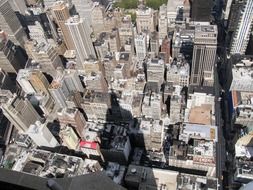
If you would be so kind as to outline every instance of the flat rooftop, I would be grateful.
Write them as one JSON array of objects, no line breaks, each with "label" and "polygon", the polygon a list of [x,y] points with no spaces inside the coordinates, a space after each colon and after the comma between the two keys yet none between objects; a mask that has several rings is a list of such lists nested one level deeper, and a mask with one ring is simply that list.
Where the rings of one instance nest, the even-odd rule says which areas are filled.
[{"label": "flat rooftop", "polygon": [[212,105],[208,104],[202,104],[201,106],[197,106],[190,109],[189,120],[190,123],[203,124],[207,125],[211,125],[212,117]]}]

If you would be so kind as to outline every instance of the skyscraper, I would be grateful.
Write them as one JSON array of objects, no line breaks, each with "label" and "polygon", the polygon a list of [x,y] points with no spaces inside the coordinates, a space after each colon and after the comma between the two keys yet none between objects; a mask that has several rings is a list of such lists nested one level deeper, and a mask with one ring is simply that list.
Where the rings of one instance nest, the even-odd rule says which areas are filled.
[{"label": "skyscraper", "polygon": [[168,27],[167,11],[167,7],[164,3],[161,7],[160,5],[159,12],[159,18],[158,22],[159,30],[159,38],[161,42],[162,38],[163,40],[166,35],[167,37]]},{"label": "skyscraper", "polygon": [[245,54],[246,49],[249,41],[250,33],[252,28],[253,22],[253,1],[251,0],[244,0],[244,6],[238,20],[237,26],[232,38],[231,49],[230,53],[233,54],[241,54],[241,55]]},{"label": "skyscraper", "polygon": [[59,144],[56,139],[47,127],[46,124],[47,123],[42,123],[38,121],[37,120],[34,124],[30,125],[30,126],[26,133],[27,133],[29,137],[33,140],[36,145],[39,146],[54,147],[59,146]]},{"label": "skyscraper", "polygon": [[58,1],[54,3],[51,10],[52,10],[52,13],[55,20],[61,30],[64,41],[68,49],[74,49],[74,44],[70,36],[70,34],[65,24],[65,23],[70,17],[69,9],[67,5],[62,1]]},{"label": "skyscraper", "polygon": [[[18,70],[24,68],[27,59],[23,52],[22,52],[20,47],[15,46],[15,45],[11,40],[3,39],[0,38],[0,68],[4,69],[7,73],[16,73],[17,75]],[[0,20],[0,24],[1,26],[1,22]],[[1,36],[1,31],[0,34]]]},{"label": "skyscraper", "polygon": [[14,96],[5,104],[2,105],[2,107],[3,113],[8,120],[21,132],[26,132],[28,128],[38,120],[40,119],[40,117],[36,110],[35,110],[30,102],[26,99],[21,98],[16,96]]},{"label": "skyscraper", "polygon": [[85,60],[91,57],[95,58],[96,56],[94,48],[90,35],[88,26],[86,20],[81,18],[77,15],[73,17],[72,17],[67,20],[65,24],[67,27],[71,37],[74,43],[75,49],[77,53],[77,56],[79,64],[78,63],[77,67],[82,68],[81,64],[85,62]]},{"label": "skyscraper", "polygon": [[215,25],[197,25],[195,28],[195,37],[194,44],[193,57],[192,64],[191,79],[191,83],[192,85],[196,85],[211,86],[213,83],[214,76],[213,75],[213,70],[216,58],[217,40],[217,26]]},{"label": "skyscraper", "polygon": [[147,45],[146,34],[142,33],[143,34],[136,35],[135,38],[135,44],[136,52],[136,56],[139,61],[141,61],[146,57],[147,51]]},{"label": "skyscraper", "polygon": [[8,39],[9,39],[15,43],[15,44],[23,46],[27,38],[26,34],[23,29],[19,21],[10,4],[8,0],[1,0],[0,5],[0,31],[4,31],[8,35]]},{"label": "skyscraper", "polygon": [[94,8],[94,4],[92,0],[72,0],[72,2],[74,5],[76,10],[81,18],[86,18],[87,20],[88,25],[91,26],[92,20],[91,22],[91,17],[92,11]]}]

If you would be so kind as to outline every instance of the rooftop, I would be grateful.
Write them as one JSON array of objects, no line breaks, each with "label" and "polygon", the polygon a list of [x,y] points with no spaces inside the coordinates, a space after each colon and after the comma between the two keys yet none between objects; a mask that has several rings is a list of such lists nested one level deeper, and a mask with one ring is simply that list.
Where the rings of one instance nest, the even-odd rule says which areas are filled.
[{"label": "rooftop", "polygon": [[208,104],[203,104],[200,106],[196,106],[190,109],[189,120],[190,123],[203,124],[210,125],[212,120],[212,105]]}]

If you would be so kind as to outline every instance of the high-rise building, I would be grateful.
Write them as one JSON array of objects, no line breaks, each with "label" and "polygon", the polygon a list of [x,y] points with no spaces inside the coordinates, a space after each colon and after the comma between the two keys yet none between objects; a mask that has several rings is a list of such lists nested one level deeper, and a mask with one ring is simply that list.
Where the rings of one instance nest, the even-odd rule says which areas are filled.
[{"label": "high-rise building", "polygon": [[34,94],[35,92],[35,90],[31,84],[28,79],[29,79],[30,74],[30,70],[28,69],[20,69],[18,72],[16,79],[17,82],[25,93],[28,94]]},{"label": "high-rise building", "polygon": [[160,5],[159,12],[159,18],[158,22],[159,32],[159,39],[161,39],[161,40],[165,38],[167,36],[168,30],[168,26],[167,11],[167,7],[164,3],[161,7]]},{"label": "high-rise building", "polygon": [[52,10],[52,14],[56,22],[61,30],[64,41],[66,45],[69,50],[74,48],[75,47],[69,32],[65,23],[70,17],[69,9],[67,5],[67,4],[62,1],[58,1],[54,3],[51,9]]},{"label": "high-rise building", "polygon": [[16,79],[18,83],[21,87],[23,91],[27,94],[33,94],[37,93],[43,95],[49,94],[48,90],[49,84],[48,80],[40,70],[22,69],[20,69],[17,75],[17,77]]},{"label": "high-rise building", "polygon": [[150,51],[153,57],[157,56],[159,51],[159,46],[160,48],[159,43],[159,37],[158,32],[153,32],[151,33],[150,42]]},{"label": "high-rise building", "polygon": [[249,41],[250,35],[252,29],[253,23],[253,1],[251,0],[244,0],[244,6],[240,15],[238,19],[237,24],[236,30],[233,34],[232,40],[230,53],[233,54],[241,54],[241,55],[245,54],[246,49]]},{"label": "high-rise building", "polygon": [[74,91],[83,92],[84,90],[83,86],[80,79],[77,71],[76,70],[68,69],[66,70],[65,70],[64,74],[63,79],[67,86],[69,91]]},{"label": "high-rise building", "polygon": [[86,121],[82,113],[77,109],[67,108],[63,108],[65,109],[59,109],[57,113],[58,118],[61,125],[69,125],[73,127],[78,135],[81,137],[85,136],[84,135],[83,133],[86,126]]},{"label": "high-rise building", "polygon": [[39,70],[35,70],[31,71],[28,81],[29,81],[37,93],[45,95],[50,93],[48,91],[49,83],[47,79],[43,73]]},{"label": "high-rise building", "polygon": [[50,85],[48,89],[51,95],[55,101],[57,105],[61,108],[65,108],[67,106],[66,101],[70,93],[65,83],[64,82],[56,81],[57,80],[53,81]]},{"label": "high-rise building", "polygon": [[104,22],[104,18],[106,17],[105,12],[105,7],[101,5],[97,2],[95,3],[95,7],[92,9],[91,18],[92,27],[95,34],[97,34],[103,32],[105,27]]},{"label": "high-rise building", "polygon": [[176,23],[182,22],[183,20],[183,14],[184,0],[178,0],[174,1],[168,1],[167,4],[167,10],[168,26],[170,28],[174,28]]},{"label": "high-rise building", "polygon": [[119,33],[118,29],[114,28],[111,32],[109,38],[109,46],[110,52],[119,52],[120,50],[120,44]]},{"label": "high-rise building", "polygon": [[191,19],[192,21],[203,22],[210,22],[212,19],[212,10],[214,3],[214,1],[212,0],[195,0],[190,4],[192,5],[191,10]]},{"label": "high-rise building", "polygon": [[125,42],[129,40],[129,39],[133,39],[134,35],[131,19],[131,16],[129,15],[124,16],[121,20],[120,25],[118,29],[119,30],[119,34],[121,45],[122,47],[125,43]]},{"label": "high-rise building", "polygon": [[18,70],[24,68],[27,60],[26,56],[20,48],[20,47],[15,46],[15,45],[12,41],[5,39],[1,39],[0,37],[0,68],[2,68],[5,72],[9,73],[13,73],[17,74]]},{"label": "high-rise building", "polygon": [[77,16],[72,17],[66,21],[65,25],[66,25],[70,34],[70,36],[72,39],[74,43],[75,49],[76,51],[79,64],[76,66],[82,69],[82,65],[81,64],[85,62],[85,60],[91,57],[96,58],[95,50],[94,49],[88,28],[86,20],[81,18],[80,17],[76,15]]},{"label": "high-rise building", "polygon": [[136,11],[136,16],[137,32],[139,33],[143,32],[147,32],[147,31],[151,32],[155,31],[156,24],[155,19],[155,13],[153,9],[145,7],[146,6],[141,5]]},{"label": "high-rise building", "polygon": [[0,3],[0,32],[3,31],[8,34],[8,39],[9,39],[15,43],[15,44],[23,46],[25,42],[27,39],[26,33],[24,31],[19,21],[10,4],[8,0],[2,0]]},{"label": "high-rise building", "polygon": [[95,6],[95,5],[92,0],[72,0],[72,2],[74,5],[76,10],[81,18],[86,19],[87,19],[87,22],[90,27],[92,23],[92,12]]},{"label": "high-rise building", "polygon": [[36,66],[41,69],[41,71],[51,75],[53,77],[55,76],[57,72],[57,68],[63,68],[63,64],[61,60],[57,51],[56,47],[54,47],[48,43],[47,44],[42,42],[43,43],[37,44],[39,43],[28,41],[25,45],[26,48],[25,48],[28,55],[34,61],[31,61],[29,65],[28,63],[26,66],[28,68],[29,66],[32,67]]},{"label": "high-rise building", "polygon": [[47,123],[41,123],[40,121],[36,121],[34,124],[30,125],[29,129],[26,132],[26,133],[33,141],[37,146],[54,147],[59,146],[59,144],[56,139],[47,127],[46,124]]},{"label": "high-rise building", "polygon": [[215,25],[197,25],[195,28],[195,35],[194,46],[192,64],[191,75],[191,79],[190,84],[195,85],[208,86],[212,86],[214,81],[214,67],[216,59],[217,39],[218,32],[217,30],[217,26]]},{"label": "high-rise building", "polygon": [[169,63],[171,54],[170,52],[171,50],[171,39],[166,36],[163,40],[161,46],[161,53],[165,54],[164,55],[164,59],[165,63]]},{"label": "high-rise building", "polygon": [[36,110],[35,110],[30,102],[26,99],[15,96],[10,99],[9,100],[6,104],[2,105],[2,109],[5,116],[18,130],[22,132],[26,132],[28,128],[38,120],[40,119],[40,117]]},{"label": "high-rise building", "polygon": [[143,34],[136,35],[135,38],[135,44],[136,52],[136,56],[139,61],[141,61],[146,57],[147,53],[147,45],[146,34],[142,33]]},{"label": "high-rise building", "polygon": [[15,87],[8,74],[9,73],[7,73],[2,69],[0,67],[0,89],[14,91],[15,89]]},{"label": "high-rise building", "polygon": [[79,143],[79,139],[77,135],[71,126],[67,125],[63,126],[61,126],[59,135],[62,141],[62,143],[63,145],[68,147],[70,149],[76,150],[77,147]]},{"label": "high-rise building", "polygon": [[12,9],[14,12],[18,12],[23,15],[25,15],[25,13],[27,9],[25,0],[18,0],[20,1],[13,0],[9,0],[10,6],[11,4]]},{"label": "high-rise building", "polygon": [[98,92],[102,92],[107,93],[108,91],[108,86],[106,81],[104,77],[101,72],[96,73],[94,72],[93,72],[89,74],[85,80],[87,87],[87,89],[92,90]]},{"label": "high-rise building", "polygon": [[158,83],[159,88],[160,87],[164,80],[165,65],[163,60],[162,59],[154,58],[155,59],[150,59],[147,64],[147,81],[150,82],[154,82]]},{"label": "high-rise building", "polygon": [[44,31],[43,27],[42,27],[40,22],[36,21],[31,24],[30,23],[28,24],[27,25],[29,31],[29,35],[31,39],[37,41],[39,43],[43,42],[46,43],[47,43],[47,38]]}]

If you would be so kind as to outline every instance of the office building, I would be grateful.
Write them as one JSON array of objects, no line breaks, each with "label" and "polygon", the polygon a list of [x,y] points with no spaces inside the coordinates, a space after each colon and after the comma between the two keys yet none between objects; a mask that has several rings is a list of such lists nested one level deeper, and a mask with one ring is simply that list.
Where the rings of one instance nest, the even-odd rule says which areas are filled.
[{"label": "office building", "polygon": [[109,38],[109,48],[110,52],[119,52],[120,50],[120,44],[119,33],[118,29],[114,28],[111,32]]},{"label": "office building", "polygon": [[99,120],[106,121],[109,119],[108,117],[111,107],[111,97],[108,93],[92,92],[87,91],[87,92],[84,96],[84,101],[82,105],[83,110],[85,110],[85,112],[88,118],[88,121],[95,121]]},{"label": "office building", "polygon": [[94,72],[91,73],[85,78],[85,82],[87,86],[87,89],[92,90],[98,92],[104,92],[104,93],[108,92],[108,87],[107,82],[103,76],[101,72],[96,73]]},{"label": "office building", "polygon": [[20,1],[13,0],[9,0],[9,2],[11,6],[13,11],[16,12],[21,13],[19,14],[25,15],[27,9],[25,0],[18,0]]},{"label": "office building", "polygon": [[69,50],[73,50],[74,48],[75,47],[71,37],[69,36],[71,35],[66,26],[65,23],[70,17],[69,9],[67,5],[67,4],[62,1],[56,1],[51,8],[52,14],[57,24],[61,31],[64,41],[66,45]]},{"label": "office building", "polygon": [[158,32],[153,32],[151,33],[150,42],[150,53],[153,58],[157,56],[159,51],[159,46],[160,48],[159,43],[159,36]]},{"label": "office building", "polygon": [[65,83],[63,81],[62,83],[58,81],[55,80],[50,84],[48,89],[50,93],[57,105],[61,108],[65,108],[67,106],[66,101],[68,97],[70,94],[70,93]]},{"label": "office building", "polygon": [[35,42],[30,41],[25,44],[25,48],[28,55],[28,56],[33,60],[28,63],[27,62],[26,68],[32,68],[36,67],[40,69],[41,71],[50,75],[53,77],[56,76],[57,70],[57,68],[63,68],[63,64],[61,60],[57,51],[56,47],[54,47],[48,43],[43,43],[43,42],[39,44],[36,42]]},{"label": "office building", "polygon": [[150,82],[154,82],[158,84],[158,86],[159,88],[164,81],[165,64],[163,60],[161,59],[155,58],[153,59],[149,59],[147,65],[147,81]]},{"label": "office building", "polygon": [[32,71],[30,75],[28,80],[31,84],[37,93],[45,95],[49,94],[48,90],[49,84],[48,80],[47,79],[44,74],[41,71],[37,70],[33,70],[35,71]]},{"label": "office building", "polygon": [[36,110],[35,110],[30,102],[26,99],[15,96],[11,98],[10,98],[8,102],[6,104],[2,105],[2,109],[5,116],[20,132],[26,132],[30,126],[31,125],[35,123],[36,121],[40,119],[40,117]]},{"label": "office building", "polygon": [[90,27],[92,24],[92,12],[95,6],[95,5],[92,0],[72,0],[72,2],[74,5],[76,10],[81,18],[86,19],[87,19],[87,22]]},{"label": "office building", "polygon": [[24,44],[27,39],[27,38],[26,34],[21,25],[21,24],[18,19],[8,0],[2,0],[0,3],[0,28],[1,28],[0,32],[4,31],[8,36],[8,39],[12,41],[15,44],[20,45],[24,48]]},{"label": "office building", "polygon": [[142,60],[146,57],[147,53],[147,39],[146,34],[142,33],[143,34],[136,35],[135,38],[135,42],[136,56],[139,61],[144,61]]},{"label": "office building", "polygon": [[10,77],[8,73],[7,73],[2,69],[0,67],[0,89],[5,90],[9,90],[13,92],[14,92],[15,88],[14,83],[12,82]]},{"label": "office building", "polygon": [[145,32],[151,32],[155,31],[155,19],[154,10],[150,8],[146,7],[145,8],[142,4],[136,11],[136,19],[137,31],[138,33]]},{"label": "office building", "polygon": [[186,19],[190,19],[191,4],[190,0],[186,0],[184,1],[183,16],[183,20],[186,21],[188,20]]},{"label": "office building", "polygon": [[104,18],[106,17],[105,8],[105,7],[101,5],[97,2],[96,1],[95,6],[92,10],[91,15],[91,21],[93,30],[95,34],[98,34],[104,31],[105,27]]},{"label": "office building", "polygon": [[212,0],[193,0],[191,6],[191,19],[192,21],[201,22],[210,22],[212,19],[212,10],[214,5],[214,1]]},{"label": "office building", "polygon": [[167,11],[167,6],[164,4],[160,6],[159,11],[158,29],[159,33],[159,39],[161,40],[165,38],[168,34],[167,35],[168,31],[168,26]]},{"label": "office building", "polygon": [[161,53],[164,55],[164,59],[165,63],[169,63],[170,62],[171,52],[171,39],[166,36],[162,41],[161,48]]},{"label": "office building", "polygon": [[232,77],[230,86],[230,90],[233,91],[239,91],[252,92],[253,90],[253,80],[252,76],[253,74],[253,70],[251,69],[251,65],[253,62],[249,59],[244,59],[233,65],[232,72]]},{"label": "office building", "polygon": [[[26,63],[27,59],[26,55],[21,51],[20,47],[18,47],[11,41],[4,38],[0,39],[0,68],[2,68],[5,72],[17,74],[19,70],[20,69],[24,68]],[[0,37],[2,33],[0,31]]]},{"label": "office building", "polygon": [[46,124],[48,123],[41,123],[40,121],[36,121],[34,124],[30,125],[29,129],[26,132],[26,133],[33,141],[37,146],[54,147],[59,146],[59,144],[53,135],[47,127]]},{"label": "office building", "polygon": [[69,91],[74,91],[83,92],[84,90],[82,83],[81,84],[81,79],[80,79],[77,71],[72,69],[66,69],[63,75],[63,79],[67,86]]},{"label": "office building", "polygon": [[235,32],[234,31],[232,38],[230,54],[237,54],[244,55],[249,41],[250,35],[252,29],[253,23],[253,2],[250,0],[246,0],[242,2],[244,2],[244,6],[240,15],[238,15],[237,20],[237,24]]},{"label": "office building", "polygon": [[47,43],[47,38],[45,34],[44,30],[40,23],[41,22],[36,21],[31,25],[32,24],[27,25],[29,31],[29,35],[31,39],[38,42],[39,43]]},{"label": "office building", "polygon": [[62,141],[62,144],[63,146],[67,146],[69,149],[76,150],[79,143],[79,139],[76,133],[71,126],[67,125],[63,125],[65,126],[61,126],[60,129],[59,135]]},{"label": "office building", "polygon": [[160,94],[153,92],[149,92],[145,94],[142,105],[142,115],[146,117],[144,118],[151,118],[159,120],[161,117],[162,102],[162,98]]},{"label": "office building", "polygon": [[62,126],[69,125],[73,128],[80,137],[83,137],[84,134],[83,133],[86,126],[86,121],[83,115],[78,109],[72,108],[65,108],[63,109],[59,109],[57,113],[57,116],[59,121]]},{"label": "office building", "polygon": [[29,69],[20,69],[18,72],[16,79],[17,82],[22,89],[26,94],[34,94],[35,92],[35,90],[29,81],[30,73],[31,73]]},{"label": "office building", "polygon": [[190,67],[188,63],[184,60],[182,60],[178,59],[177,61],[175,60],[169,65],[167,66],[166,81],[169,82],[173,83],[173,85],[186,86],[190,85],[189,84],[190,74]]},{"label": "office building", "polygon": [[155,11],[151,8],[146,7],[143,5],[141,5],[137,8],[136,13],[136,19],[137,31],[140,35],[141,32],[151,32],[155,31],[156,24],[155,17],[156,19]]},{"label": "office building", "polygon": [[179,24],[183,22],[183,12],[184,4],[184,0],[178,0],[176,1],[168,1],[167,6],[167,15],[168,23],[169,31],[172,27],[173,29],[178,22]]},{"label": "office building", "polygon": [[177,186],[179,180],[178,179],[179,172],[169,170],[153,168],[149,167],[140,166],[130,164],[132,165],[129,165],[128,169],[124,178],[126,185],[129,189],[146,189],[150,188],[155,189],[170,190],[174,190],[178,189]]},{"label": "office building", "polygon": [[195,28],[195,36],[194,45],[191,74],[191,84],[194,85],[208,86],[212,86],[214,81],[214,68],[216,59],[217,41],[217,37],[218,33],[216,25],[197,25]]},{"label": "office building", "polygon": [[82,69],[82,65],[85,61],[87,59],[92,58],[96,58],[96,56],[93,44],[92,43],[86,20],[81,18],[80,17],[76,15],[77,16],[72,17],[66,21],[65,25],[66,25],[70,34],[71,39],[72,38],[77,55],[77,67],[81,69]]},{"label": "office building", "polygon": [[132,39],[133,41],[133,35],[134,35],[131,19],[131,15],[125,15],[121,20],[120,26],[118,27],[120,40],[121,44],[121,46],[123,46],[127,40]]}]

